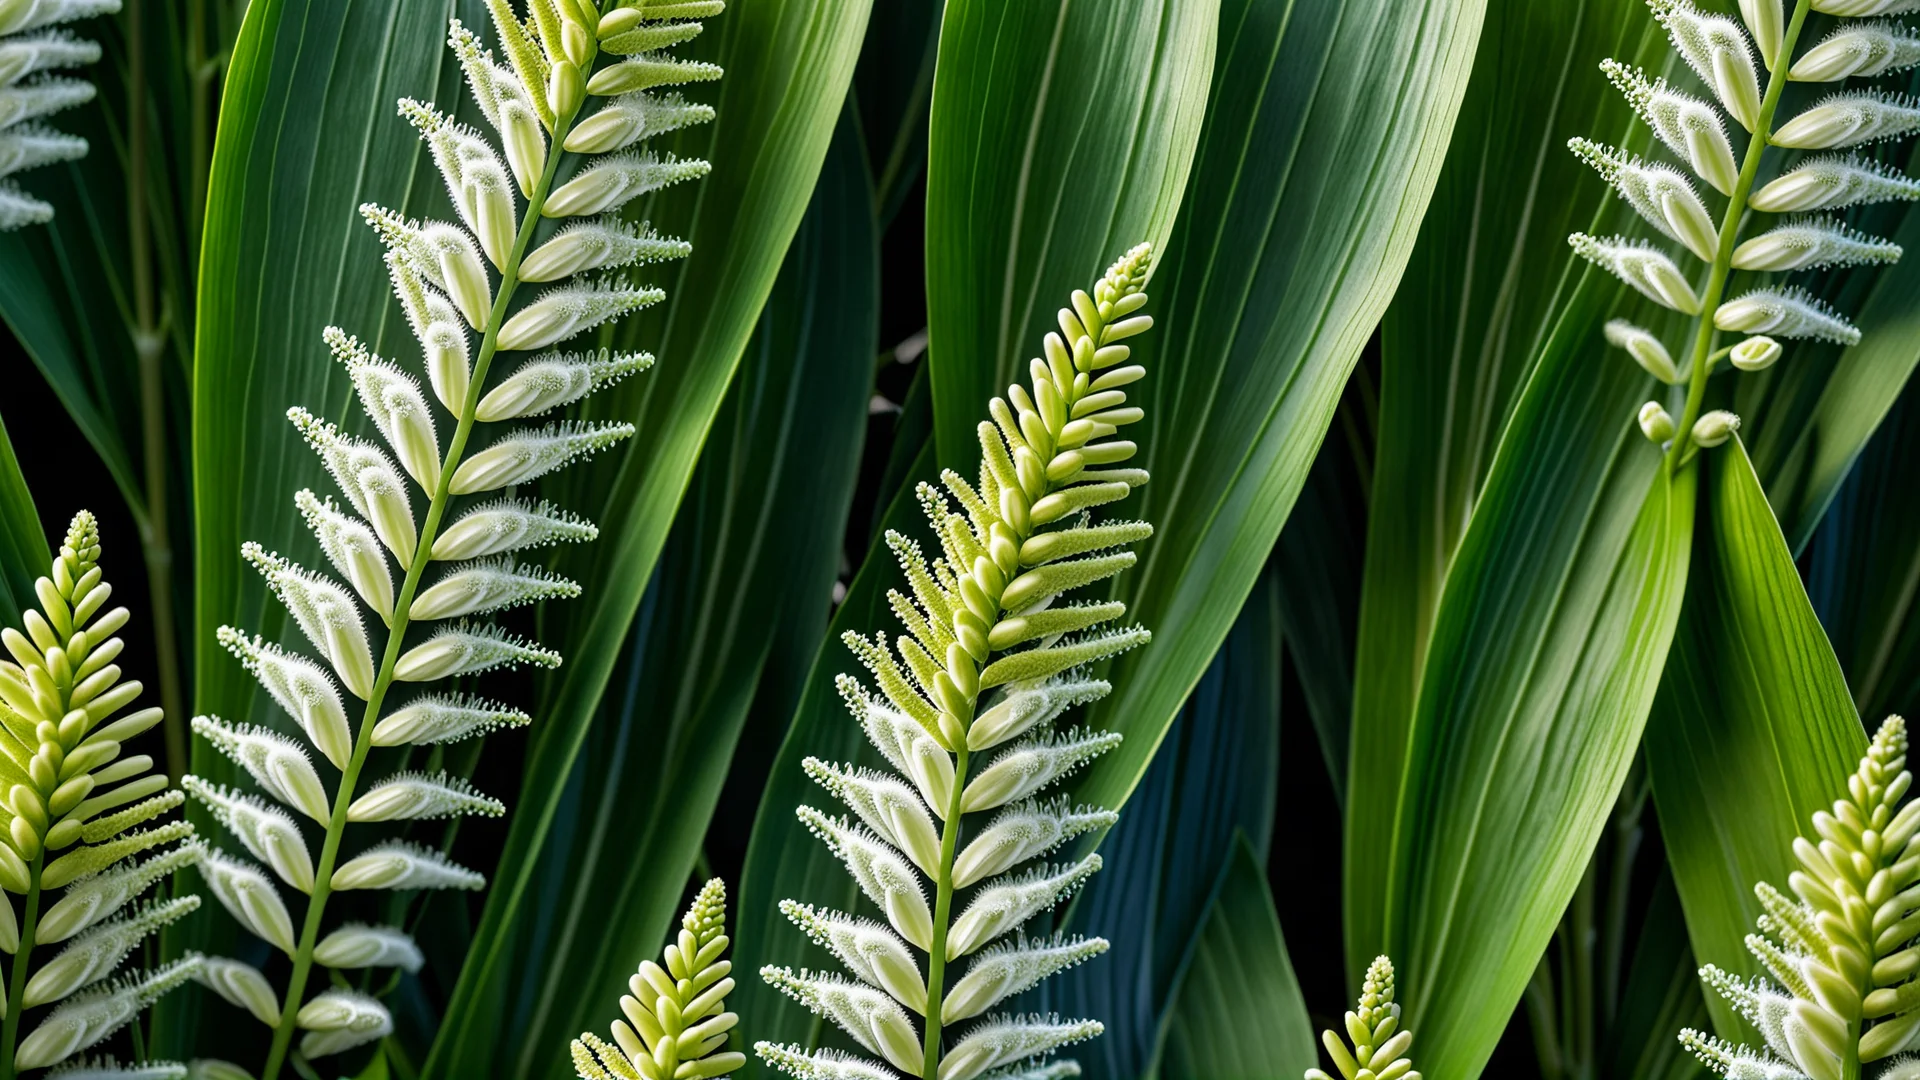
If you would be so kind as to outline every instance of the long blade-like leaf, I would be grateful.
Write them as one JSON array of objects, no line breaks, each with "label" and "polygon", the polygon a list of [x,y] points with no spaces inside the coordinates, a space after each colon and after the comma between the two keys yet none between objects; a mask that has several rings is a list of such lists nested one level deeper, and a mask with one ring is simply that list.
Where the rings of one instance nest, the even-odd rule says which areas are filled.
[{"label": "long blade-like leaf", "polygon": [[32,583],[49,561],[48,543],[33,500],[27,487],[4,424],[0,421],[0,626],[19,626],[22,613],[36,602]]},{"label": "long blade-like leaf", "polygon": [[[1782,533],[1742,445],[1731,444],[1708,458],[1684,611],[1646,739],[1648,760],[1665,844],[1697,960],[1741,974],[1758,972],[1743,943],[1760,911],[1752,886],[1762,880],[1783,888],[1794,863],[1790,843],[1839,792],[1868,745],[1841,671],[1804,591]],[[1717,1029],[1734,1035],[1741,1022],[1727,1003],[1714,994],[1709,1002]]]}]

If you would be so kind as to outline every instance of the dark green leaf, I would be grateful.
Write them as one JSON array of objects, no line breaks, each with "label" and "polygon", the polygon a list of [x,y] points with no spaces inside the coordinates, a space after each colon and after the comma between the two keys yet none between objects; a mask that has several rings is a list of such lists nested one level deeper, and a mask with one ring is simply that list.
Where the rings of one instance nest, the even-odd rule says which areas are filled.
[{"label": "dark green leaf", "polygon": [[0,626],[19,627],[24,610],[36,604],[33,582],[49,564],[51,553],[33,500],[22,475],[4,424],[0,421]]}]

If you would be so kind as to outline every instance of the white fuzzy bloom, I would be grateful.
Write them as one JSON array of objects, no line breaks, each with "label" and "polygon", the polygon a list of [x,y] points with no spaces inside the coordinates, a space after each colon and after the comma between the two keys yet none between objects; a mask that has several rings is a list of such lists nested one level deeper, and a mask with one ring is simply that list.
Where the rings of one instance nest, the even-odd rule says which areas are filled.
[{"label": "white fuzzy bloom", "polygon": [[262,788],[279,801],[293,807],[315,821],[327,822],[330,811],[325,789],[304,749],[292,740],[273,731],[247,724],[229,725],[216,717],[202,715],[192,718],[192,730],[245,769]]},{"label": "white fuzzy bloom", "polygon": [[246,1069],[227,1061],[209,1058],[197,1058],[188,1063],[186,1080],[252,1080],[252,1075]]},{"label": "white fuzzy bloom", "polygon": [[1740,1012],[1761,1034],[1770,1050],[1791,1061],[1795,1054],[1787,1029],[1793,1022],[1795,997],[1760,978],[1749,981],[1740,979],[1711,964],[1700,967],[1698,974],[1703,983],[1717,992]]},{"label": "white fuzzy bloom", "polygon": [[1664,444],[1672,438],[1676,429],[1672,417],[1658,401],[1647,401],[1639,410],[1637,421],[1645,437],[1650,441],[1657,444]]},{"label": "white fuzzy bloom", "polygon": [[416,127],[429,147],[446,184],[452,202],[467,227],[496,268],[505,268],[519,228],[508,169],[491,146],[475,129],[451,121],[430,104],[403,97],[399,104],[400,113]]},{"label": "white fuzzy bloom", "polygon": [[1575,252],[1619,278],[1653,301],[1674,310],[1690,315],[1699,314],[1701,302],[1684,275],[1667,255],[1644,242],[1617,236],[1603,239],[1575,232],[1568,239]]},{"label": "white fuzzy bloom", "polygon": [[[702,62],[679,60],[657,53],[644,53],[597,71],[588,86],[588,91],[596,95],[609,96],[692,82],[717,80],[723,75],[720,66]],[[660,17],[649,12],[649,17]]]},{"label": "white fuzzy bloom", "polygon": [[1693,172],[1723,194],[1730,194],[1738,176],[1738,168],[1719,112],[1707,102],[1668,85],[1665,80],[1650,80],[1642,71],[1608,59],[1600,67],[1667,147],[1687,161]]},{"label": "white fuzzy bloom", "polygon": [[[0,177],[43,166],[84,157],[88,150],[88,143],[84,138],[65,134],[38,124],[26,124],[0,132]],[[0,64],[4,64],[6,43],[0,41]]]},{"label": "white fuzzy bloom", "polygon": [[1763,370],[1777,361],[1783,353],[1781,345],[1772,338],[1762,335],[1747,337],[1731,349],[1728,359],[1736,369],[1751,372]]},{"label": "white fuzzy bloom", "polygon": [[68,999],[47,1015],[33,1032],[21,1040],[15,1058],[15,1067],[21,1070],[51,1066],[102,1041],[134,1019],[137,1014],[192,977],[201,962],[198,956],[191,956],[143,975],[125,978]]},{"label": "white fuzzy bloom", "polygon": [[28,82],[0,86],[0,127],[7,127],[46,116],[91,101],[96,92],[92,84],[80,80],[57,78],[43,78]]},{"label": "white fuzzy bloom", "polygon": [[489,733],[498,729],[523,726],[530,723],[531,717],[521,710],[467,695],[427,695],[384,717],[376,724],[372,736],[372,743],[377,746],[420,745],[455,741],[472,735]]},{"label": "white fuzzy bloom", "polygon": [[1106,952],[1110,944],[1103,938],[1071,938],[1058,934],[1049,939],[1030,942],[1024,939],[992,946],[980,953],[970,965],[965,976],[952,986],[943,1000],[942,1015],[944,1021],[951,1022],[977,1015],[1008,997],[1021,993],[1056,973]]},{"label": "white fuzzy bloom", "polygon": [[501,351],[529,351],[546,348],[605,323],[625,316],[661,301],[666,296],[662,289],[632,287],[619,277],[602,280],[575,282],[548,290],[508,319],[499,332],[496,344]]},{"label": "white fuzzy bloom", "polygon": [[1811,6],[1814,11],[1845,17],[1859,17],[1908,14],[1920,11],[1920,0],[1816,0]]},{"label": "white fuzzy bloom", "polygon": [[384,623],[390,619],[394,606],[393,586],[384,546],[369,525],[336,509],[331,499],[321,499],[306,488],[295,494],[296,506],[330,562],[347,580],[364,602]]},{"label": "white fuzzy bloom", "polygon": [[631,423],[593,423],[562,421],[535,431],[518,431],[469,456],[456,471],[449,489],[455,494],[479,493],[529,481],[580,460],[589,460],[593,454],[633,435],[636,430]]},{"label": "white fuzzy bloom", "polygon": [[1779,337],[1816,339],[1844,345],[1859,344],[1861,332],[1827,305],[1803,289],[1771,287],[1753,291],[1722,304],[1715,314],[1715,326],[1721,330]]},{"label": "white fuzzy bloom", "polygon": [[1672,386],[1686,381],[1687,376],[1678,370],[1665,346],[1650,332],[1624,319],[1614,319],[1605,324],[1604,335],[1609,344],[1626,351],[1640,366],[1662,382]]},{"label": "white fuzzy bloom", "polygon": [[1781,272],[1810,268],[1896,262],[1902,255],[1901,245],[1865,234],[1833,218],[1811,218],[1787,222],[1742,243],[1732,255],[1732,267],[1744,270]]},{"label": "white fuzzy bloom", "polygon": [[919,722],[882,699],[868,695],[852,676],[843,674],[836,677],[836,687],[871,742],[897,771],[910,779],[926,804],[937,817],[944,818],[950,803],[954,778],[954,767],[950,754],[929,736]]},{"label": "white fuzzy bloom", "polygon": [[610,214],[599,218],[574,222],[564,227],[539,248],[528,254],[521,265],[520,276],[523,281],[538,282],[553,281],[572,274],[682,258],[691,252],[691,245],[685,241],[659,236],[648,226],[622,222],[617,215]]},{"label": "white fuzzy bloom", "polygon": [[416,597],[410,609],[410,618],[417,621],[434,620],[501,610],[552,598],[573,598],[580,595],[581,587],[576,583],[529,564],[516,564],[509,558],[502,557],[462,566],[451,571]]},{"label": "white fuzzy bloom", "polygon": [[23,999],[26,1008],[62,1000],[75,991],[110,976],[134,949],[149,935],[189,914],[200,906],[200,897],[189,894],[172,900],[148,905],[129,916],[104,922],[73,938],[64,949],[35,972],[25,988]]},{"label": "white fuzzy bloom", "polygon": [[471,93],[488,121],[499,133],[522,194],[530,195],[544,168],[546,147],[544,132],[533,100],[515,72],[494,62],[491,52],[483,50],[475,36],[455,19],[451,24],[449,43],[462,65]]},{"label": "white fuzzy bloom", "polygon": [[709,162],[697,159],[660,158],[651,153],[628,152],[600,159],[554,191],[546,201],[541,213],[550,218],[592,215],[616,209],[633,199],[679,182],[704,177],[712,170]]},{"label": "white fuzzy bloom", "polygon": [[433,418],[417,381],[397,367],[371,353],[360,342],[337,327],[328,326],[322,334],[335,358],[345,367],[365,410],[410,476],[429,494],[437,483],[441,462]]},{"label": "white fuzzy bloom", "polygon": [[246,1010],[262,1023],[271,1027],[279,1024],[282,1003],[265,975],[251,965],[230,958],[205,956],[194,980],[234,1006]]},{"label": "white fuzzy bloom", "polygon": [[779,909],[815,943],[831,951],[850,972],[867,983],[885,991],[915,1013],[924,1014],[926,1010],[926,987],[915,956],[904,941],[889,928],[873,921],[784,899]]},{"label": "white fuzzy bloom", "polygon": [[763,979],[821,1017],[831,1021],[867,1050],[881,1055],[895,1067],[916,1074],[921,1064],[920,1040],[912,1022],[900,1005],[885,992],[830,974],[770,966],[761,969]]},{"label": "white fuzzy bloom", "polygon": [[797,1045],[783,1045],[760,1041],[755,1044],[755,1052],[766,1064],[799,1080],[897,1080],[897,1074],[884,1066],[834,1049],[811,1050]]},{"label": "white fuzzy bloom", "polygon": [[341,866],[333,876],[332,887],[336,890],[361,889],[482,889],[485,884],[485,876],[453,863],[437,851],[402,841],[392,841],[375,846]]},{"label": "white fuzzy bloom", "polygon": [[0,232],[48,222],[53,216],[54,212],[51,205],[27,194],[9,182],[0,181]]},{"label": "white fuzzy bloom", "polygon": [[202,876],[214,896],[242,927],[291,956],[296,948],[291,916],[271,880],[255,865],[227,855],[217,849],[209,849],[202,852],[199,864]]},{"label": "white fuzzy bloom", "polygon": [[1024,873],[988,882],[974,897],[963,914],[953,922],[947,942],[948,960],[970,954],[994,939],[1016,930],[1034,916],[1066,899],[1102,866],[1099,854],[1093,854],[1073,865],[1036,867]]},{"label": "white fuzzy bloom", "polygon": [[46,1075],[57,1080],[189,1080],[189,1066],[176,1062],[149,1060],[139,1064],[121,1064],[110,1055],[97,1058],[70,1059]]},{"label": "white fuzzy bloom", "polygon": [[304,1004],[295,1016],[295,1025],[308,1032],[300,1043],[301,1054],[310,1059],[334,1054],[383,1038],[393,1032],[392,1017],[383,1004],[371,996],[355,991],[330,989]]},{"label": "white fuzzy bloom", "polygon": [[334,969],[358,969],[374,967],[397,967],[409,973],[417,973],[424,966],[424,956],[412,937],[398,928],[352,923],[336,929],[316,945],[313,956],[316,962]]},{"label": "white fuzzy bloom", "polygon": [[[338,583],[308,572],[250,542],[243,546],[243,555],[256,566],[312,643],[325,655],[349,690],[363,699],[370,694],[374,679],[373,665],[365,633],[350,595]],[[271,692],[266,675],[256,670],[255,674]],[[329,749],[316,737],[315,741],[325,753]],[[301,715],[288,707],[298,720]]]},{"label": "white fuzzy bloom", "polygon": [[48,31],[39,33],[27,33],[0,40],[0,84],[15,82],[28,75],[43,71],[90,65],[100,60],[101,50],[97,43],[81,40],[64,32]]},{"label": "white fuzzy bloom", "polygon": [[505,805],[498,800],[476,791],[466,780],[443,773],[402,773],[387,777],[356,798],[349,809],[348,820],[354,822],[429,819],[471,814],[498,818],[505,813]]},{"label": "white fuzzy bloom", "polygon": [[1683,1045],[1711,1070],[1723,1076],[1740,1080],[1808,1080],[1797,1066],[1776,1059],[1769,1055],[1687,1028],[1680,1032],[1679,1038]]},{"label": "white fuzzy bloom", "polygon": [[1728,17],[1703,13],[1684,0],[1649,0],[1655,16],[1667,30],[1675,49],[1707,85],[1712,86],[1725,110],[1746,129],[1753,131],[1760,120],[1761,90],[1748,38],[1738,22]]},{"label": "white fuzzy bloom", "polygon": [[1061,1022],[1058,1017],[1036,1015],[997,1017],[976,1026],[950,1048],[940,1064],[936,1080],[970,1080],[995,1067],[1040,1056],[1066,1045],[1097,1037],[1106,1030],[1100,1022],[1091,1020]]},{"label": "white fuzzy bloom", "polygon": [[456,561],[567,542],[583,542],[597,539],[598,529],[591,522],[546,502],[534,503],[526,500],[502,499],[477,506],[440,532],[429,555],[435,561]]},{"label": "white fuzzy bloom", "polygon": [[425,368],[437,398],[448,410],[457,414],[464,409],[470,382],[467,330],[463,321],[449,299],[423,281],[397,252],[388,251],[386,260],[395,291],[409,320],[410,327],[423,349]]},{"label": "white fuzzy bloom", "polygon": [[1075,729],[1062,736],[1048,731],[1014,745],[995,757],[991,763],[969,780],[962,797],[963,812],[973,812],[995,808],[1036,793],[1071,774],[1081,766],[1123,742],[1121,733]]},{"label": "white fuzzy bloom", "polygon": [[1752,36],[1766,68],[1773,69],[1777,63],[1784,33],[1784,22],[1782,0],[1739,0],[1739,7],[1743,22]]},{"label": "white fuzzy bloom", "polygon": [[686,102],[679,94],[657,96],[644,92],[634,92],[610,98],[593,114],[576,123],[569,133],[564,147],[571,153],[600,154],[622,150],[635,143],[690,126],[711,121],[716,114],[710,105]]},{"label": "white fuzzy bloom", "polygon": [[940,837],[927,808],[913,787],[893,775],[868,769],[832,765],[808,756],[803,762],[803,769],[820,785],[848,806],[875,833],[906,855],[928,877],[937,877],[940,865]]},{"label": "white fuzzy bloom", "polygon": [[1708,211],[1684,174],[1666,165],[1642,160],[1583,138],[1573,138],[1568,147],[1602,176],[1644,220],[1671,238],[1683,243],[1696,257],[1708,262],[1714,261],[1718,240],[1717,231]]},{"label": "white fuzzy bloom", "polygon": [[222,626],[216,632],[217,641],[241,661],[288,715],[298,722],[310,741],[337,767],[344,769],[351,755],[353,739],[346,714],[333,684],[324,671],[304,657],[286,652],[256,636],[251,639],[232,627]]},{"label": "white fuzzy bloom", "polygon": [[418,537],[405,481],[391,459],[377,445],[343,434],[335,425],[320,420],[298,405],[288,410],[288,418],[321,458],[323,464],[360,515],[369,521],[382,542],[393,551],[403,567],[410,564]]},{"label": "white fuzzy bloom", "polygon": [[932,916],[921,882],[908,862],[897,851],[867,829],[849,825],[845,819],[831,818],[810,806],[800,806],[796,812],[801,821],[826,844],[830,852],[842,861],[868,898],[881,909],[894,929],[911,943],[924,950],[930,947],[933,935]]},{"label": "white fuzzy bloom", "polygon": [[399,253],[418,274],[446,292],[468,323],[476,329],[485,328],[492,303],[491,287],[480,251],[469,233],[448,222],[413,222],[373,203],[362,204],[361,213],[391,251]]},{"label": "white fuzzy bloom", "polygon": [[1863,203],[1920,199],[1920,180],[1904,176],[1875,161],[1851,153],[1819,155],[1806,160],[1762,187],[1750,197],[1749,204],[1754,209],[1774,213],[1840,208]]},{"label": "white fuzzy bloom", "polygon": [[212,815],[257,858],[267,863],[280,879],[303,893],[311,893],[314,881],[314,866],[297,824],[289,814],[257,797],[233,791],[222,785],[211,784],[197,776],[189,775],[182,778],[181,786],[207,806]]},{"label": "white fuzzy bloom", "polygon": [[394,678],[399,681],[424,682],[481,672],[500,667],[516,668],[523,663],[555,669],[562,663],[560,654],[526,641],[491,625],[475,626],[464,622],[438,631],[426,641],[403,654],[395,665]]},{"label": "white fuzzy bloom", "polygon": [[1712,448],[1725,443],[1740,428],[1740,418],[1735,414],[1722,410],[1714,410],[1701,415],[1693,426],[1691,438],[1694,443],[1703,448]]},{"label": "white fuzzy bloom", "polygon": [[100,873],[75,880],[42,917],[36,937],[37,943],[45,945],[63,941],[111,916],[158,881],[201,860],[205,849],[204,841],[192,840],[139,863],[124,861]]},{"label": "white fuzzy bloom", "polygon": [[0,34],[11,34],[118,12],[120,8],[119,0],[11,0],[0,7]]},{"label": "white fuzzy bloom", "polygon": [[475,419],[489,422],[535,416],[573,402],[613,384],[628,375],[650,368],[654,358],[648,353],[616,353],[603,349],[584,353],[546,353],[530,358],[484,397],[476,408]]},{"label": "white fuzzy bloom", "polygon": [[1104,698],[1111,690],[1111,683],[1068,673],[1054,678],[1009,683],[1003,689],[1000,699],[977,716],[967,734],[969,750],[978,751],[991,748],[1036,727],[1049,725],[1068,709]]},{"label": "white fuzzy bloom", "polygon": [[1904,136],[1920,129],[1920,103],[1905,95],[1868,91],[1856,91],[1831,95],[1782,125],[1770,140],[1776,145],[1799,149],[1842,149]]},{"label": "white fuzzy bloom", "polygon": [[960,889],[1012,867],[1021,862],[1047,854],[1071,838],[1099,829],[1110,828],[1118,819],[1118,813],[1092,807],[1071,808],[1065,796],[1043,805],[1036,800],[1005,809],[971,839],[955,860],[952,873],[955,887]]},{"label": "white fuzzy bloom", "polygon": [[1863,23],[1842,24],[1793,64],[1789,75],[1794,80],[1824,82],[1837,81],[1852,77],[1872,77],[1920,64],[1920,39],[1910,27],[1888,20]]}]

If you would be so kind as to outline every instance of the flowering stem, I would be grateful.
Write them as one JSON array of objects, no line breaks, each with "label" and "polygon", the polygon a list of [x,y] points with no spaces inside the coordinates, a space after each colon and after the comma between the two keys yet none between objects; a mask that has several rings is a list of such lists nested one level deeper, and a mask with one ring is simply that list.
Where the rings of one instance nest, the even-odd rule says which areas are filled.
[{"label": "flowering stem", "polygon": [[577,105],[565,115],[556,116],[544,168],[528,198],[525,214],[505,265],[469,381],[468,389],[406,575],[387,623],[389,630],[382,662],[369,695],[350,760],[343,772],[329,821],[281,1015],[261,1080],[276,1080],[286,1056],[303,996],[340,846],[359,775],[371,748],[371,740],[385,694],[390,689],[408,625],[411,606],[449,500],[452,480],[463,458],[488,370],[497,348],[497,339],[517,287],[520,264],[536,230],[563,152],[562,146],[578,109]]},{"label": "flowering stem", "polygon": [[1718,245],[1703,299],[1693,350],[1688,392],[1685,407],[1666,457],[1669,474],[1691,459],[1692,429],[1701,412],[1714,358],[1710,355],[1716,330],[1715,320],[1731,271],[1731,260],[1754,181],[1769,141],[1772,121],[1786,83],[1795,45],[1810,10],[1811,0],[1797,0],[1771,70],[1761,107],[1719,230]]},{"label": "flowering stem", "polygon": [[23,1003],[29,960],[35,941],[41,896],[41,877],[46,855],[44,847],[30,865],[29,887],[25,897],[24,917],[8,988],[7,1005],[4,1027],[0,1031],[0,1080],[12,1080],[16,1073],[15,1062],[19,1019],[24,1010]]},{"label": "flowering stem", "polygon": [[932,943],[930,947],[923,1065],[922,1078],[936,1077],[941,1054],[941,1001],[944,988],[944,974],[953,893],[952,874],[961,828],[963,797],[969,757],[969,750],[963,744],[958,750],[952,791],[942,829],[940,873],[937,881]]}]

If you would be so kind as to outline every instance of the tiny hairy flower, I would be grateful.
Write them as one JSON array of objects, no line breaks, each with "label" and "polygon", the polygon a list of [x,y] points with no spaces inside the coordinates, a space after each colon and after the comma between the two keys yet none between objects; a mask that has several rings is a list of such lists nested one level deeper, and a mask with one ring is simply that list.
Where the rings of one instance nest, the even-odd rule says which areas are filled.
[{"label": "tiny hairy flower", "polygon": [[1711,448],[1723,444],[1737,432],[1740,426],[1740,418],[1735,414],[1722,410],[1715,410],[1704,413],[1695,423],[1691,433],[1692,442],[1703,448]]},{"label": "tiny hairy flower", "polygon": [[[288,714],[298,722],[310,741],[338,768],[344,768],[351,754],[352,740],[346,713],[332,682],[316,664],[268,643],[257,636],[250,639],[232,627],[222,626],[216,632],[216,640],[239,660]],[[324,819],[324,811],[317,817]]]},{"label": "tiny hairy flower", "polygon": [[262,1023],[271,1026],[277,1025],[280,1018],[279,1001],[267,979],[257,968],[239,961],[220,957],[203,957],[201,966],[194,976],[194,981],[211,990],[228,1003],[246,1010]]},{"label": "tiny hairy flower", "polygon": [[424,642],[402,654],[395,667],[394,679],[405,682],[428,682],[505,667],[513,668],[523,663],[550,668],[558,667],[562,660],[558,653],[532,644],[492,625],[470,625],[464,622],[440,630]]},{"label": "tiny hairy flower", "polygon": [[1706,208],[1684,175],[1669,166],[1641,160],[1582,138],[1574,138],[1568,143],[1573,152],[1596,169],[1626,200],[1642,218],[1668,236],[1684,244],[1697,258],[1712,262],[1718,242],[1717,229]]},{"label": "tiny hairy flower", "polygon": [[1779,359],[1783,351],[1782,346],[1772,338],[1762,335],[1754,335],[1734,345],[1729,355],[1729,360],[1735,368],[1743,371],[1754,372],[1766,369]]},{"label": "tiny hairy flower", "polygon": [[1568,238],[1576,253],[1616,276],[1654,302],[1689,315],[1700,314],[1701,300],[1683,274],[1668,256],[1642,241],[1634,241],[1622,236],[1599,238],[1576,232]]},{"label": "tiny hairy flower", "polygon": [[1798,149],[1842,149],[1904,136],[1920,129],[1920,105],[1907,96],[1873,91],[1856,91],[1831,95],[1782,125],[1770,139],[1776,145]]},{"label": "tiny hairy flower", "polygon": [[712,120],[715,114],[711,106],[686,102],[678,93],[659,98],[647,93],[630,93],[613,97],[594,113],[574,126],[565,144],[569,152],[598,154],[619,151],[639,141]]},{"label": "tiny hairy flower", "polygon": [[455,494],[474,494],[526,482],[579,460],[590,458],[596,452],[633,435],[636,429],[629,423],[582,423],[563,421],[540,430],[509,436],[468,457],[455,472],[449,490]]},{"label": "tiny hairy flower", "polygon": [[1715,316],[1715,325],[1720,330],[1794,338],[1809,338],[1844,345],[1856,345],[1861,337],[1860,331],[1824,303],[1803,289],[1774,287],[1752,291],[1721,305]]},{"label": "tiny hairy flower", "polygon": [[269,878],[255,865],[226,855],[216,849],[202,851],[199,866],[202,879],[216,898],[244,929],[291,956],[296,950],[292,919],[281,897]]},{"label": "tiny hairy flower", "polygon": [[1748,38],[1739,24],[1728,17],[1703,13],[1686,0],[1648,0],[1655,16],[1667,30],[1675,49],[1704,82],[1713,88],[1726,111],[1748,131],[1755,130],[1759,120],[1762,97]]},{"label": "tiny hairy flower", "polygon": [[548,353],[531,358],[485,396],[475,410],[475,419],[487,422],[533,417],[566,405],[621,381],[625,376],[647,370],[654,361],[648,353],[616,353],[603,349],[593,352],[574,354]]},{"label": "tiny hairy flower", "polygon": [[1841,208],[1857,204],[1896,200],[1912,201],[1920,198],[1920,179],[1906,177],[1873,160],[1854,154],[1826,154],[1807,159],[1754,192],[1748,201],[1751,208],[1766,212],[1778,213]]},{"label": "tiny hairy flower", "polygon": [[1693,171],[1723,195],[1732,192],[1739,171],[1719,111],[1703,100],[1670,86],[1666,81],[1649,79],[1643,72],[1610,59],[1599,66],[1667,147],[1687,161]]},{"label": "tiny hairy flower", "polygon": [[523,500],[503,499],[477,506],[444,529],[436,539],[429,557],[436,561],[456,561],[567,542],[586,542],[597,538],[598,530],[591,522],[546,503],[534,503]]},{"label": "tiny hairy flower", "polygon": [[308,1001],[295,1016],[295,1025],[308,1033],[302,1037],[301,1053],[309,1058],[332,1055],[385,1037],[393,1032],[392,1016],[378,999],[356,991],[332,988]]},{"label": "tiny hairy flower", "polygon": [[573,222],[559,230],[550,240],[526,256],[521,265],[521,280],[532,282],[546,282],[589,271],[618,269],[625,266],[686,257],[692,250],[687,242],[658,236],[648,227],[637,227],[609,214],[596,219]]},{"label": "tiny hairy flower", "polygon": [[437,851],[402,841],[390,841],[371,848],[336,869],[332,879],[332,889],[339,891],[358,889],[452,889],[477,890],[485,887],[484,876],[453,863]]},{"label": "tiny hairy flower", "polygon": [[650,153],[624,153],[604,158],[555,190],[545,203],[542,213],[551,218],[593,215],[617,209],[632,199],[674,184],[703,177],[712,169],[705,160],[681,160],[670,155],[663,159]]},{"label": "tiny hairy flower", "polygon": [[1770,70],[1777,65],[1784,32],[1783,0],[1739,0],[1739,8],[1743,22],[1753,38],[1765,66]]},{"label": "tiny hairy flower", "polygon": [[307,488],[295,494],[295,504],[328,560],[347,580],[367,606],[384,622],[391,618],[394,606],[393,585],[384,547],[371,527],[358,519],[339,511],[330,498],[320,499]]},{"label": "tiny hairy flower", "polygon": [[1863,23],[1842,24],[1793,64],[1789,75],[1795,80],[1822,82],[1838,81],[1851,77],[1872,77],[1920,64],[1920,39],[1910,27],[1888,20]]},{"label": "tiny hairy flower", "polygon": [[1625,320],[1615,318],[1604,325],[1604,336],[1610,344],[1625,351],[1645,370],[1663,383],[1677,385],[1686,382],[1686,373],[1679,371],[1667,349],[1652,333]]},{"label": "tiny hairy flower", "polygon": [[1900,245],[1856,230],[1835,218],[1815,218],[1789,222],[1745,241],[1733,252],[1731,264],[1735,269],[1780,272],[1812,268],[1895,262],[1904,254]]},{"label": "tiny hairy flower", "polygon": [[396,967],[409,973],[418,973],[424,965],[424,956],[410,935],[395,927],[350,923],[335,930],[315,946],[313,955],[316,962],[328,967],[339,969],[361,969],[375,967]]},{"label": "tiny hairy flower", "polygon": [[618,277],[602,281],[574,283],[549,290],[523,309],[508,318],[498,334],[497,347],[503,351],[528,351],[543,349],[600,325],[657,303],[665,297],[664,291],[656,288],[635,288]]}]

